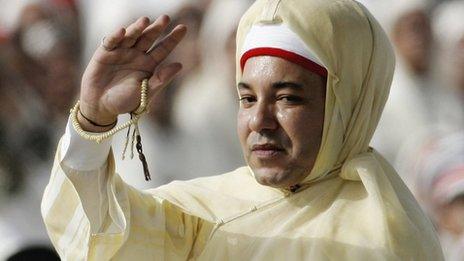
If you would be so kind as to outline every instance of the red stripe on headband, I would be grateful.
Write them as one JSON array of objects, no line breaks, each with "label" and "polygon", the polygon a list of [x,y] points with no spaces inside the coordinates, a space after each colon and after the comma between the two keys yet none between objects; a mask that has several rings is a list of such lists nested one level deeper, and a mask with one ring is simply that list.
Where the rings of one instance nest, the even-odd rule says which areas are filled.
[{"label": "red stripe on headband", "polygon": [[273,56],[282,58],[299,65],[305,68],[310,71],[315,73],[323,77],[327,78],[328,73],[326,69],[318,64],[302,56],[292,52],[277,48],[264,47],[262,48],[257,48],[251,49],[245,52],[241,57],[240,62],[241,70],[243,71],[246,61],[250,58],[258,56]]}]

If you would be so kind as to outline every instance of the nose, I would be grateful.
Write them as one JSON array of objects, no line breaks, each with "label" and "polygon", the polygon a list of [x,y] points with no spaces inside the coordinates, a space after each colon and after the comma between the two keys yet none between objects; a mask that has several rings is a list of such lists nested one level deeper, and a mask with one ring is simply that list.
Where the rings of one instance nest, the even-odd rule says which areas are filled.
[{"label": "nose", "polygon": [[278,126],[275,114],[274,106],[270,104],[263,101],[257,103],[252,110],[249,125],[250,129],[255,132],[261,132],[264,130],[275,130]]}]

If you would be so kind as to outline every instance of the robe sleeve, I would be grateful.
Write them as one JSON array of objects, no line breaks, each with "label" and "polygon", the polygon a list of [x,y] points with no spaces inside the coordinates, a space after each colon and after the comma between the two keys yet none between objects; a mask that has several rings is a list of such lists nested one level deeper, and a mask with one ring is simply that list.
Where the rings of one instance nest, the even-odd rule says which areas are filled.
[{"label": "robe sleeve", "polygon": [[46,187],[42,201],[41,212],[50,238],[62,260],[182,260],[186,260],[197,254],[203,246],[210,230],[205,221],[193,215],[164,199],[136,189],[125,183],[115,172],[114,160],[110,147],[112,142],[108,141],[98,145],[84,140],[79,137],[68,122],[67,130],[58,147],[49,183]]}]

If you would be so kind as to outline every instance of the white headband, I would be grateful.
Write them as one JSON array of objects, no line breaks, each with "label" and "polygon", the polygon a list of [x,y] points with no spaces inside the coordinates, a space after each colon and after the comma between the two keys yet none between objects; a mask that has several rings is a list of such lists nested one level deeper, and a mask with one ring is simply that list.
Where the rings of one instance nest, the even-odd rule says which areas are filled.
[{"label": "white headband", "polygon": [[327,71],[322,63],[313,53],[297,34],[296,34],[283,24],[271,25],[256,25],[252,26],[245,39],[241,52],[241,68],[243,69],[246,62],[251,57],[264,55],[277,56],[298,64],[309,70],[326,77],[327,75]]}]

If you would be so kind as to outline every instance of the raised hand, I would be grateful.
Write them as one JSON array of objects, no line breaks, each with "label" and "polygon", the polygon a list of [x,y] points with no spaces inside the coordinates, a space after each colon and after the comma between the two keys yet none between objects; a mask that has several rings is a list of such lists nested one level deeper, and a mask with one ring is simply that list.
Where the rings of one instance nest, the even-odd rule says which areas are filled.
[{"label": "raised hand", "polygon": [[[161,64],[186,34],[186,26],[178,25],[163,38],[151,49],[152,44],[159,39],[169,24],[169,16],[161,16],[152,23],[145,17],[140,18],[126,29],[122,28],[104,38],[101,45],[96,51],[90,61],[83,75],[80,97],[80,111],[88,118],[102,126],[114,122],[119,114],[127,113],[133,111],[138,107],[140,100],[140,85],[143,79],[149,78],[149,97],[152,97],[168,84],[182,67],[180,63]],[[79,121],[84,129],[90,131],[104,131],[104,129],[93,126],[79,116]]]}]

